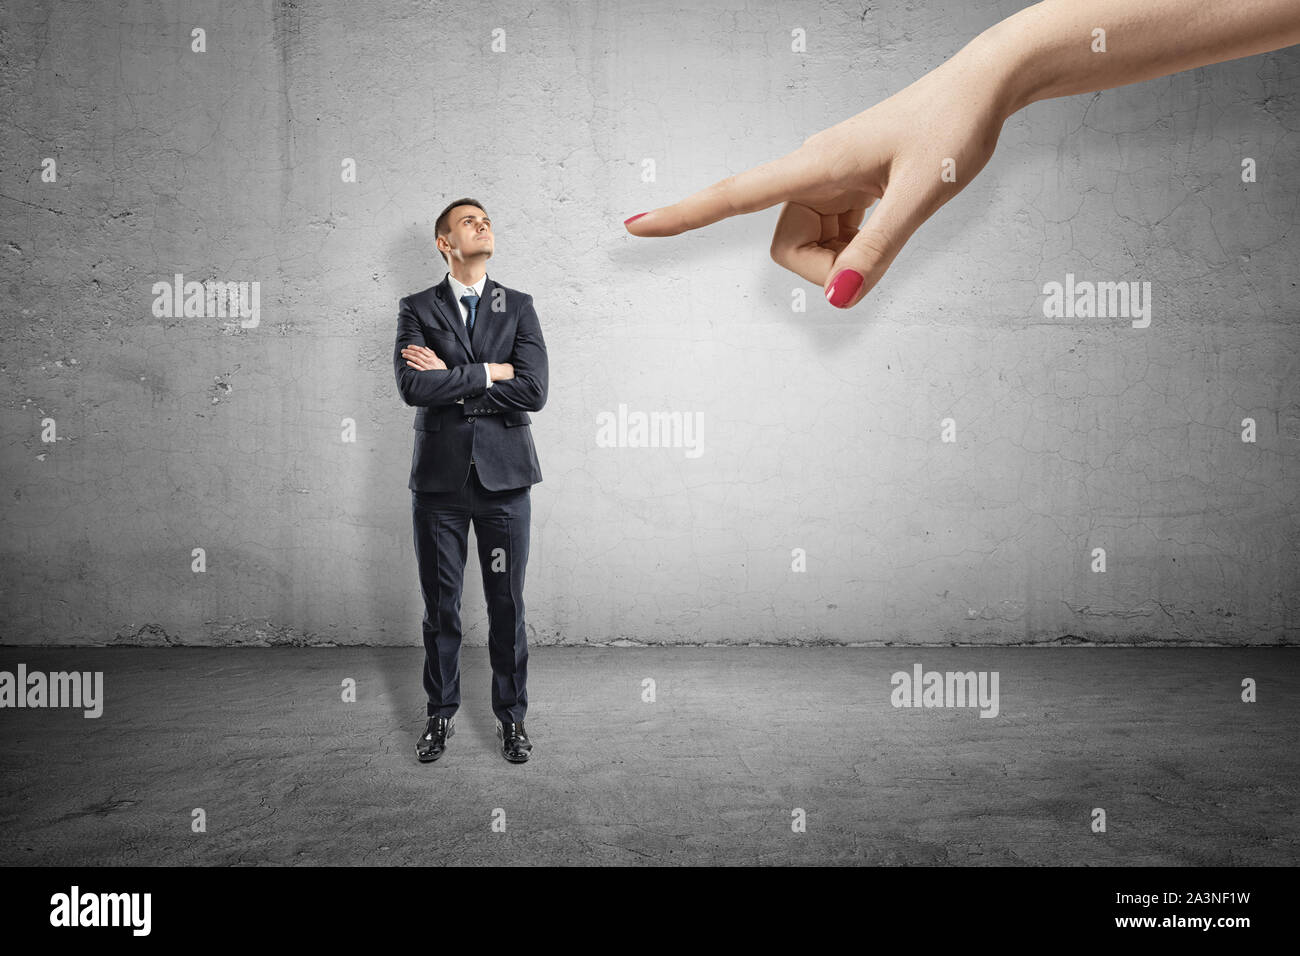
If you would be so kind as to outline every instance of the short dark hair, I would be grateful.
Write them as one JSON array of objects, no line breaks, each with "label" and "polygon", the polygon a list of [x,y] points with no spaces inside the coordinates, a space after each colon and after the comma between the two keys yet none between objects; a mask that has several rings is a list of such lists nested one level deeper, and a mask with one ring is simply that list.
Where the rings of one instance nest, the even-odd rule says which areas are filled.
[{"label": "short dark hair", "polygon": [[[450,231],[450,224],[449,217],[452,210],[458,206],[467,205],[477,207],[486,215],[486,210],[480,202],[471,198],[461,198],[450,203],[438,216],[435,223],[435,242],[437,236],[447,235]],[[441,253],[448,264],[449,258],[446,253]]]}]

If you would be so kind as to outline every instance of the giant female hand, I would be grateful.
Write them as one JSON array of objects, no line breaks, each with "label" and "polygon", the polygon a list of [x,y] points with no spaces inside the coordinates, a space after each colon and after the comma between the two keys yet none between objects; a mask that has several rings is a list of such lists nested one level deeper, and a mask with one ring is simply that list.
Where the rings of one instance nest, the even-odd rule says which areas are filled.
[{"label": "giant female hand", "polygon": [[[636,237],[670,236],[784,202],[770,247],[773,260],[807,280],[821,285],[833,306],[850,308],[877,284],[909,237],[988,163],[1006,117],[1035,100],[1108,88],[1300,42],[1300,3],[1295,0],[1244,0],[1230,4],[1207,4],[1202,0],[1102,0],[1088,5],[1068,0],[1047,0],[1017,13],[979,35],[950,60],[883,102],[808,138],[801,147],[783,157],[721,181],[674,204],[629,218],[624,225]],[[864,213],[874,203],[871,215],[863,226]]]}]

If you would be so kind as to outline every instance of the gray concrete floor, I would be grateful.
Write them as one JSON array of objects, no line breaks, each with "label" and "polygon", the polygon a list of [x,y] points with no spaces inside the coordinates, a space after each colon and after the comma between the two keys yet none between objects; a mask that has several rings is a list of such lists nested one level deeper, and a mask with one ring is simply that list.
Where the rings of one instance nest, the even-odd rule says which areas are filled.
[{"label": "gray concrete floor", "polygon": [[[1298,861],[1300,655],[1288,649],[689,647],[646,648],[534,647],[531,652],[527,726],[536,748],[528,765],[509,766],[496,750],[486,648],[465,648],[458,730],[442,760],[421,766],[413,748],[425,721],[419,648],[60,649],[3,647],[0,669],[104,671],[105,711],[97,720],[66,710],[0,709],[0,862],[7,864],[860,864],[1295,865]],[[918,661],[929,670],[997,670],[1001,714],[988,720],[973,710],[893,708],[889,675]],[[1240,702],[1241,678],[1259,682],[1259,703]],[[1107,811],[1107,833],[1090,832],[1094,807]],[[791,832],[791,810],[807,811],[807,833]],[[207,833],[191,833],[191,812],[206,810]],[[340,700],[344,678],[357,681],[357,703]],[[641,681],[656,680],[657,702],[641,702]],[[506,832],[491,830],[495,808],[505,810]]]}]

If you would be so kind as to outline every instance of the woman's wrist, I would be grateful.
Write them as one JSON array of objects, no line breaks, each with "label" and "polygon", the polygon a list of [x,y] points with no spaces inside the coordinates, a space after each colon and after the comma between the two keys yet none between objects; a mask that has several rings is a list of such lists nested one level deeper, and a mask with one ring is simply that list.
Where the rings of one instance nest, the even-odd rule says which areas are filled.
[{"label": "woman's wrist", "polygon": [[1191,0],[1096,0],[1088,5],[1061,0],[1040,0],[986,29],[959,52],[958,57],[977,64],[984,81],[990,83],[1003,120],[1035,101],[1110,89],[1300,42],[1300,15],[1295,0],[1258,0],[1252,5],[1211,5]]},{"label": "woman's wrist", "polygon": [[1000,21],[973,38],[957,55],[978,71],[986,84],[990,86],[999,117],[1003,121],[1029,104],[1048,95],[1044,92],[1047,81],[1040,59],[1036,62],[1032,54],[1035,48],[1034,36],[1029,26],[1034,8],[1030,7]]}]

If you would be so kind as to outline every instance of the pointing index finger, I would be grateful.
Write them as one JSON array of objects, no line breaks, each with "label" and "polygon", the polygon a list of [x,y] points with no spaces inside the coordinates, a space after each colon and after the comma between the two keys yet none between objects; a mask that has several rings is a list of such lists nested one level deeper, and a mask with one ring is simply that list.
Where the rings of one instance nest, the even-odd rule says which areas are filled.
[{"label": "pointing index finger", "polygon": [[648,237],[666,237],[711,224],[725,218],[758,211],[788,200],[790,196],[811,187],[817,174],[816,164],[808,151],[801,148],[784,156],[735,175],[729,176],[671,205],[658,208],[625,221],[625,226],[632,235]]}]

